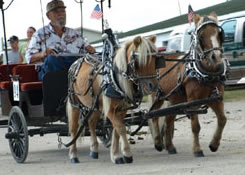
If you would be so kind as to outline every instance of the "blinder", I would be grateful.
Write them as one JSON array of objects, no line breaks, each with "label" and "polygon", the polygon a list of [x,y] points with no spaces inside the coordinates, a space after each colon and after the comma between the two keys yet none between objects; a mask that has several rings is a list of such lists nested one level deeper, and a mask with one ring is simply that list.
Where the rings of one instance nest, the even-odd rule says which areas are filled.
[{"label": "blinder", "polygon": [[166,66],[165,59],[164,57],[160,55],[156,55],[155,62],[155,68],[158,69],[162,68]]},{"label": "blinder", "polygon": [[[152,53],[154,54],[151,54],[151,56],[155,56],[155,69],[159,69],[164,67],[166,66],[165,59],[163,56],[156,53]],[[135,57],[139,55],[138,54],[134,52],[133,52],[131,60],[127,67],[128,72],[133,72],[136,67],[136,62],[135,64],[136,60]]]},{"label": "blinder", "polygon": [[225,39],[225,34],[223,28],[220,26],[218,26],[219,30],[219,37],[221,41],[221,43],[223,43]]}]

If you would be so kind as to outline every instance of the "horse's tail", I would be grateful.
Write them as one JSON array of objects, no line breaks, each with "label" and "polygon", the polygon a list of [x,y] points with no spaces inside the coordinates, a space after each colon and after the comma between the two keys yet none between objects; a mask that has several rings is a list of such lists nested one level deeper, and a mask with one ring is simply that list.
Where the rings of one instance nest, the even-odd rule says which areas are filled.
[{"label": "horse's tail", "polygon": [[111,103],[111,98],[109,98],[104,95],[102,96],[103,100],[102,98],[103,103],[102,101],[103,105],[103,120],[105,121],[104,124],[106,122],[107,118],[107,114],[108,114]]}]

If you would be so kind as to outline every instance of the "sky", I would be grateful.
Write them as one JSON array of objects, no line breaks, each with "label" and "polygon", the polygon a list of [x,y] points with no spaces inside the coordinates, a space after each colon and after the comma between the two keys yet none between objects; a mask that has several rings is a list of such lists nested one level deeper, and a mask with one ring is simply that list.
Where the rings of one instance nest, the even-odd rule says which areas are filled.
[{"label": "sky", "polygon": [[[187,13],[189,4],[191,4],[194,11],[200,9],[224,2],[226,0],[111,0],[111,8],[108,8],[108,0],[104,0],[103,6],[104,12],[104,17],[108,22],[109,26],[115,31],[124,32],[148,25],[169,19]],[[4,10],[6,34],[8,38],[13,35],[17,36],[21,39],[26,38],[27,27],[32,26],[38,29],[43,26],[42,17],[43,16],[45,26],[48,22],[46,15],[46,4],[51,0],[14,0],[10,7],[6,10]],[[82,2],[82,11],[83,27],[95,30],[101,31],[101,19],[99,20],[90,18],[91,13],[100,0],[63,0],[66,6],[67,18],[67,26],[73,28],[81,27],[81,13],[80,2]],[[2,12],[0,18],[0,38],[3,38],[3,27]],[[3,8],[5,9],[12,0],[3,0],[4,3]],[[188,22],[186,17],[186,23]],[[41,11],[43,10],[43,15]]]}]

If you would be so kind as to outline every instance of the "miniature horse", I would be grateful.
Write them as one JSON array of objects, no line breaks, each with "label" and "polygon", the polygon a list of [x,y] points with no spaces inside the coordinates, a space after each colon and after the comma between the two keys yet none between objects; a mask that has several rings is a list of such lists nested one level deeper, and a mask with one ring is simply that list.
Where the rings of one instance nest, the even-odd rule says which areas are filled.
[{"label": "miniature horse", "polygon": [[[181,62],[168,73],[164,76],[161,76],[171,68],[176,62],[167,60],[166,67],[159,69],[161,78],[159,82],[159,85],[162,92],[161,98],[158,99],[152,107],[152,109],[159,109],[163,104],[164,100],[168,100],[172,106],[173,105],[184,102],[188,102],[210,97],[216,89],[223,97],[224,87],[222,84],[222,78],[225,79],[226,73],[226,63],[222,57],[222,41],[224,37],[223,30],[217,24],[217,15],[213,12],[208,16],[202,17],[198,15],[194,15],[194,21],[196,29],[193,37],[189,54],[187,58],[194,59],[192,63]],[[174,123],[176,115],[166,116],[165,121],[160,124],[160,120],[157,118],[153,118],[152,121],[149,121],[152,132],[153,139],[155,147],[159,152],[165,147],[169,154],[173,154],[177,153],[176,149],[172,142]],[[210,150],[213,152],[217,151],[221,140],[223,130],[227,120],[224,111],[224,105],[223,100],[219,100],[208,105],[216,114],[218,124],[212,140],[209,146]],[[204,155],[199,143],[199,138],[200,126],[197,114],[190,116],[193,136],[193,146],[192,151],[196,157],[203,157]],[[166,58],[173,59],[182,59],[184,56],[175,56],[166,56]],[[157,96],[152,95],[153,103]],[[163,140],[163,134],[165,134],[164,141]],[[169,96],[167,99],[163,97]]]},{"label": "miniature horse", "polygon": [[[129,163],[133,163],[133,158],[127,138],[126,133],[126,129],[124,124],[124,120],[127,110],[131,106],[130,102],[135,101],[136,94],[140,94],[141,100],[144,95],[152,93],[156,90],[158,82],[157,83],[156,64],[156,57],[151,53],[156,53],[156,48],[154,44],[156,39],[155,36],[146,39],[139,36],[125,43],[122,47],[118,49],[114,58],[113,59],[113,66],[114,78],[118,84],[119,89],[123,92],[123,99],[110,98],[103,93],[99,96],[97,104],[98,108],[94,110],[88,119],[88,124],[91,136],[90,155],[93,158],[98,158],[98,143],[95,130],[97,121],[102,115],[108,117],[113,126],[112,141],[110,152],[112,162],[118,164]],[[92,88],[94,96],[96,96],[101,86],[103,86],[103,77],[101,74],[93,75],[92,81],[89,81],[89,77],[91,77],[91,73],[94,66],[87,61],[83,61],[76,77],[74,82],[69,82],[74,87],[74,93],[69,95],[69,98],[67,104],[67,109],[69,121],[69,131],[72,138],[75,136],[80,124],[80,114],[81,108],[79,108],[71,102],[70,96],[74,94],[80,106],[90,108],[94,100],[90,92]],[[76,141],[70,148],[69,155],[72,163],[78,163]],[[121,147],[121,152],[120,154],[119,141],[120,138],[122,142]],[[91,87],[88,85],[92,82]],[[75,61],[74,65],[78,64]]]}]

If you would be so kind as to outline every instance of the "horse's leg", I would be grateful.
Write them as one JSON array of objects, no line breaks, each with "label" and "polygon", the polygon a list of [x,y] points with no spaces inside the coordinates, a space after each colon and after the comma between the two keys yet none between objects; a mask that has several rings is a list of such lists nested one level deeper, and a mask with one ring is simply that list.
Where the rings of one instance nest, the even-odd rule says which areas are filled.
[{"label": "horse's leg", "polygon": [[217,101],[217,102],[210,105],[210,106],[215,113],[217,118],[217,127],[211,142],[210,143],[209,147],[212,152],[216,152],[217,151],[220,144],[221,136],[222,138],[222,133],[226,123],[227,119],[224,113],[224,105],[223,101]]},{"label": "horse's leg", "polygon": [[99,146],[98,141],[96,135],[96,125],[98,120],[100,116],[100,115],[94,112],[93,112],[91,116],[89,118],[88,123],[90,131],[90,138],[91,142],[90,147],[90,157],[96,159],[98,159],[98,144]]},{"label": "horse's leg", "polygon": [[203,151],[201,150],[199,140],[199,133],[201,129],[197,113],[196,115],[192,115],[191,118],[191,124],[193,136],[193,148],[192,146],[193,153],[195,156],[196,157],[204,157]]},{"label": "horse's leg", "polygon": [[[66,107],[68,117],[69,125],[69,131],[72,139],[74,138],[76,134],[79,127],[80,117],[79,119],[80,110],[77,108],[73,108],[71,105],[69,99],[67,102],[67,109]],[[76,140],[70,147],[69,152],[69,156],[71,160],[72,163],[79,163],[79,160],[77,154]]]},{"label": "horse's leg", "polygon": [[[155,118],[149,119],[148,122],[150,129],[154,144],[156,150],[158,151],[162,151],[164,147],[163,142],[163,136],[161,130],[163,126],[161,126],[161,124],[164,125],[164,123],[159,124],[159,118],[157,117]],[[155,110],[161,108],[162,104],[163,106],[164,101],[163,100],[159,100],[157,104],[155,104],[154,108],[151,110]],[[151,99],[152,103],[155,103],[154,98]]]},{"label": "horse's leg", "polygon": [[[113,132],[112,138],[111,153],[111,159],[113,163],[120,164],[127,163],[131,163],[133,162],[133,158],[132,155],[126,134],[126,128],[123,122],[124,116],[125,116],[125,112],[121,113],[112,112],[116,115],[113,116],[109,115],[107,115],[111,121],[114,129]],[[123,156],[123,158],[120,154],[119,145],[119,138],[121,138],[122,142],[121,148]]]},{"label": "horse's leg", "polygon": [[121,163],[122,165],[123,161],[123,160],[120,159],[119,143],[119,136],[115,129],[113,129],[112,137],[111,146],[110,153],[111,161],[114,163],[119,164]]},{"label": "horse's leg", "polygon": [[132,163],[133,161],[133,157],[131,152],[129,143],[127,137],[127,135],[125,134],[127,134],[125,125],[124,124],[120,127],[116,128],[116,129],[120,136],[122,140],[121,151],[122,149],[123,158],[125,163]]},{"label": "horse's leg", "polygon": [[175,146],[173,144],[172,140],[173,138],[174,124],[176,116],[174,115],[168,115],[167,117],[166,115],[165,122],[165,144],[166,150],[167,150],[169,154],[176,154],[177,152]]},{"label": "horse's leg", "polygon": [[[131,154],[130,148],[126,134],[126,128],[125,126],[117,127],[115,124],[114,126],[112,138],[111,153],[111,158],[112,162],[117,164],[132,163],[133,161],[132,152]],[[119,140],[120,136],[122,140],[122,147],[121,145],[123,157],[120,155],[119,144]]]}]

